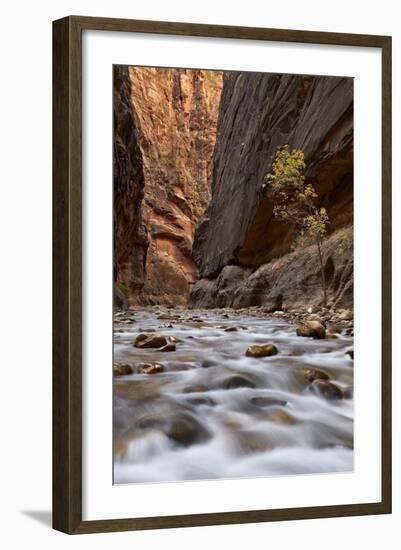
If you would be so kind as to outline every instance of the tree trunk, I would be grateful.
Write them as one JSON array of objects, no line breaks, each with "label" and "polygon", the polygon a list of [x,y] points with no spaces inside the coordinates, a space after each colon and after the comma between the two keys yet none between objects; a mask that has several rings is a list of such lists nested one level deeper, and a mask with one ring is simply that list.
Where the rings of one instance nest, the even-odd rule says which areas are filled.
[{"label": "tree trunk", "polygon": [[319,237],[318,236],[317,241],[318,253],[320,265],[321,274],[323,291],[323,306],[327,308],[327,298],[326,281],[323,262],[322,254],[321,249],[321,242]]}]

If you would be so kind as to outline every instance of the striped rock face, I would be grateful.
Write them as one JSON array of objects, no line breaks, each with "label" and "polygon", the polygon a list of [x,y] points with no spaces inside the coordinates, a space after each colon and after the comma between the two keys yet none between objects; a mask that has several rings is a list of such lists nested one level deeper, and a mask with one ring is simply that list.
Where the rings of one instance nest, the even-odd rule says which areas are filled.
[{"label": "striped rock face", "polygon": [[115,246],[116,254],[115,277],[117,284],[128,293],[131,303],[149,304],[154,303],[185,303],[198,276],[196,265],[192,258],[192,246],[195,226],[210,200],[211,190],[212,161],[222,85],[222,73],[198,70],[115,67],[114,92],[115,166],[114,179]]}]

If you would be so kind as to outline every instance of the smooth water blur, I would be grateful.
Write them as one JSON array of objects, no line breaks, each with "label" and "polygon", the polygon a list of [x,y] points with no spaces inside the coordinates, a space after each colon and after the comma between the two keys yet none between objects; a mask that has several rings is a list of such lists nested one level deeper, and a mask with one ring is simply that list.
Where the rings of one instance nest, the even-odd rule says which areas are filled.
[{"label": "smooth water blur", "polygon": [[[218,311],[171,311],[171,315],[181,315],[179,320],[157,320],[158,310],[139,309],[134,312],[135,321],[130,322],[120,315],[115,318],[114,362],[134,364],[146,361],[157,361],[165,366],[164,372],[157,374],[135,374],[114,378],[114,483],[122,483],[176,480],[246,477],[353,471],[353,398],[330,401],[311,392],[301,373],[302,368],[313,367],[324,370],[336,384],[344,389],[353,386],[353,361],[344,352],[352,343],[351,337],[341,335],[336,339],[315,340],[296,336],[295,326],[277,318],[232,312]],[[176,352],[160,352],[156,350],[134,348],[133,343],[138,333],[156,331],[168,337],[173,336],[179,340]],[[273,357],[255,358],[246,357],[245,352],[250,345],[270,342],[276,345],[280,353]],[[243,377],[250,387],[224,388],[232,375]],[[175,428],[181,430],[178,439],[170,437],[176,417],[185,421]],[[190,321],[196,317],[202,318],[202,322]],[[270,402],[257,398],[274,398]],[[225,331],[234,326],[237,331]]]}]

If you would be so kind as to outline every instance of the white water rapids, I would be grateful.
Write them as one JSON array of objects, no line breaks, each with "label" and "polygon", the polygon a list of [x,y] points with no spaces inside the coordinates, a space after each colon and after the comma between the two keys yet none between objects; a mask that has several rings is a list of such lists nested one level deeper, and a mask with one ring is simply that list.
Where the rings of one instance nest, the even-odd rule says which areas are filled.
[{"label": "white water rapids", "polygon": [[[156,374],[132,374],[114,378],[114,483],[176,481],[180,480],[269,476],[353,471],[353,399],[328,400],[311,392],[309,386],[300,376],[301,370],[310,367],[324,370],[333,382],[344,389],[353,385],[353,362],[345,352],[352,343],[352,337],[341,335],[336,339],[315,340],[296,336],[294,325],[278,318],[220,310],[207,311],[171,310],[171,315],[180,315],[180,320],[157,320],[158,310],[150,308],[136,309],[133,322],[116,317],[114,327],[114,362],[134,364],[146,361],[157,361],[164,365],[164,372]],[[134,348],[133,343],[139,333],[153,331],[179,339],[176,351],[171,352]],[[271,357],[255,358],[244,356],[249,345],[271,342],[277,346],[279,353]],[[189,318],[200,317],[203,322],[193,322]],[[172,437],[178,430],[180,436]]]}]

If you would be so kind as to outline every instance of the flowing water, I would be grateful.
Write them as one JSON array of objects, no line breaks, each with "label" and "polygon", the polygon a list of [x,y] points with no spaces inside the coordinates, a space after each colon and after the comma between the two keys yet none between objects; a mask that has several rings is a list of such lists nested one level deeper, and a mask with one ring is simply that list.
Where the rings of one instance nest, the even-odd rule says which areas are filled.
[{"label": "flowing water", "polygon": [[[294,325],[275,317],[220,311],[170,311],[173,317],[178,314],[179,319],[167,320],[157,319],[158,310],[149,308],[135,310],[131,319],[125,314],[117,314],[114,326],[114,362],[134,364],[146,361],[156,361],[164,365],[164,371],[157,374],[134,374],[114,377],[114,483],[122,483],[286,475],[353,471],[353,398],[329,400],[313,393],[304,378],[303,368],[323,369],[342,390],[353,386],[353,362],[345,352],[352,343],[352,337],[339,335],[337,339],[316,340],[296,336]],[[176,351],[171,352],[134,348],[133,343],[139,332],[153,332],[177,339]],[[248,346],[269,342],[276,344],[279,354],[270,357],[256,358],[244,356]]]}]

